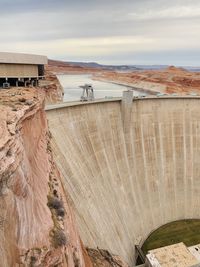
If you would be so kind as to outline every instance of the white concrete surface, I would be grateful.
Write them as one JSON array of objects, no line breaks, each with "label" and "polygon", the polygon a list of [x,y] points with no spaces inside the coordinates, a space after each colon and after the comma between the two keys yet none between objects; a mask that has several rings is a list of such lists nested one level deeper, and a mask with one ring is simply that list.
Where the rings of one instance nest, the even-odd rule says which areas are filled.
[{"label": "white concrete surface", "polygon": [[179,243],[163,247],[152,250],[150,250],[147,256],[147,257],[149,264],[146,265],[149,267],[198,267],[200,266],[200,262],[190,251],[182,241],[181,243]]},{"label": "white concrete surface", "polygon": [[119,100],[113,102],[109,101],[78,105],[66,105],[61,108],[48,109],[47,114],[52,135],[53,152],[63,178],[63,183],[74,205],[81,236],[85,244],[91,247],[98,247],[106,249],[121,256],[130,264],[134,265],[134,249],[135,243],[140,236],[143,242],[151,231],[168,222],[187,218],[200,218],[200,97],[163,97],[161,98],[146,98],[133,101],[130,116],[130,121],[123,127],[121,103]]}]

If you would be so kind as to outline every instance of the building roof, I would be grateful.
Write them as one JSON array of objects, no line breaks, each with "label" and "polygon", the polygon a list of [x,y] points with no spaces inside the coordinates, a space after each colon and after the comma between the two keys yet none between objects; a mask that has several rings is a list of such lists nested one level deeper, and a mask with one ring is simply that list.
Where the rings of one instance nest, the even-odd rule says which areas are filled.
[{"label": "building roof", "polygon": [[0,52],[0,63],[17,64],[25,64],[42,65],[46,65],[48,62],[48,60],[46,56],[36,55],[30,54],[14,53],[4,52]]},{"label": "building roof", "polygon": [[195,256],[196,259],[197,257],[197,261],[198,259],[200,263],[200,244],[197,245],[189,247],[188,248],[191,253]]},{"label": "building roof", "polygon": [[147,256],[147,258],[151,265],[149,266],[156,267],[193,267],[200,266],[200,262],[197,259],[189,250],[185,245],[184,243],[179,243],[177,244],[168,246],[149,251],[149,253]]}]

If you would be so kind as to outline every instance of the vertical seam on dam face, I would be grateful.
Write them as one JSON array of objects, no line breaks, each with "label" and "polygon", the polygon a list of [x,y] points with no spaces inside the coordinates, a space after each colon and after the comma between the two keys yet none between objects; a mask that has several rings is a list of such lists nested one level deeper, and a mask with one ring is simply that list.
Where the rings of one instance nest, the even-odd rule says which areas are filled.
[{"label": "vertical seam on dam face", "polygon": [[[183,148],[184,154],[184,158],[183,162],[187,162],[186,146],[186,132],[185,117],[185,112],[187,111],[184,111],[183,114],[183,140],[184,150]],[[184,164],[184,188],[183,186],[184,190],[184,199],[187,199],[186,190],[186,164]],[[184,217],[186,216],[187,204],[188,203],[184,203]]]},{"label": "vertical seam on dam face", "polygon": [[175,187],[174,188],[174,204],[173,215],[172,214],[173,218],[177,212],[177,203],[176,192],[177,188],[176,183],[176,162],[175,147],[175,142],[174,127],[174,122],[173,118],[171,118],[172,120],[172,124],[171,122],[172,128],[171,126],[172,136],[172,142],[173,150],[172,148],[173,154],[173,184],[171,188]]},{"label": "vertical seam on dam face", "polygon": [[119,101],[93,103],[89,105],[75,105],[47,111],[50,130],[52,134],[52,146],[54,155],[63,178],[63,183],[74,204],[81,237],[85,245],[91,247],[100,247],[120,256],[131,265],[134,263],[134,246],[143,242],[151,232],[164,224],[175,220],[193,218],[200,218],[200,127],[200,112],[199,107],[200,99],[189,98],[165,99],[155,99],[133,100],[128,108]]},{"label": "vertical seam on dam face", "polygon": [[188,166],[190,173],[191,171],[190,176],[190,186],[191,190],[192,194],[191,192],[191,197],[189,198],[190,200],[190,216],[192,217],[194,216],[193,201],[193,178],[194,174],[193,165],[194,167],[193,160],[194,160],[193,155],[193,144],[192,127],[192,121],[189,121],[189,126],[190,132],[189,130],[190,136],[190,153],[191,157],[190,166]]},{"label": "vertical seam on dam face", "polygon": [[[158,174],[161,174],[160,181],[161,181],[160,183],[160,187],[162,194],[162,202],[161,204],[163,208],[165,204],[166,199],[165,201],[165,191],[164,193],[165,185],[164,168],[163,150],[162,134],[161,125],[161,124],[158,125],[159,133],[160,149],[160,154],[161,162],[160,166],[161,172]],[[165,220],[165,209],[162,209],[160,206],[162,214],[163,215],[162,220],[162,225]]]}]

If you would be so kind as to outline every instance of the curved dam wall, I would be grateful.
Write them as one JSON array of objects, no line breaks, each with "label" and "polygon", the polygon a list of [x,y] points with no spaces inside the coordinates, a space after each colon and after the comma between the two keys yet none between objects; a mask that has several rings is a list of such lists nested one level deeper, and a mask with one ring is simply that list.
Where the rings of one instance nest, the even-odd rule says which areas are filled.
[{"label": "curved dam wall", "polygon": [[200,98],[154,98],[134,100],[124,113],[121,101],[106,102],[65,107],[47,111],[52,140],[53,152],[63,179],[64,185],[74,204],[81,237],[87,246],[104,248],[120,256],[131,265],[135,262],[134,252],[134,245],[146,239],[150,232],[164,224],[173,221],[186,218],[200,218]]}]

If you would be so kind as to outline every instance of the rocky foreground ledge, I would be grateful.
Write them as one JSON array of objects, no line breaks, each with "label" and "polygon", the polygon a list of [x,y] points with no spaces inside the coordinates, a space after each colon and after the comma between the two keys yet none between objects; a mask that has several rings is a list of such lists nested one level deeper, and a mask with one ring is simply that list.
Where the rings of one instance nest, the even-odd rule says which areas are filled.
[{"label": "rocky foreground ledge", "polygon": [[127,266],[116,258],[114,262],[110,260],[113,258],[104,252],[99,258],[98,253],[89,251],[90,257],[80,240],[73,213],[71,202],[67,193],[63,189],[60,176],[51,153],[51,134],[49,133],[47,121],[44,109],[45,91],[37,88],[27,89],[23,88],[4,90],[0,91],[0,240],[0,266],[4,267],[19,266],[62,266],[66,267],[119,266]]}]

